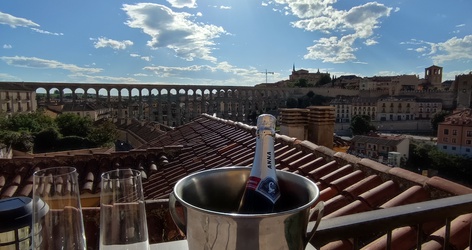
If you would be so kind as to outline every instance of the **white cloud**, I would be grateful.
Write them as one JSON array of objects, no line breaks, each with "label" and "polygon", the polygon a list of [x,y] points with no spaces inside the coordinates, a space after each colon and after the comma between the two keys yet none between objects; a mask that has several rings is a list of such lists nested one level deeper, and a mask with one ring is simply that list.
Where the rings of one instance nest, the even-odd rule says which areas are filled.
[{"label": "white cloud", "polygon": [[472,60],[472,35],[467,35],[462,38],[454,37],[451,38],[445,42],[435,43],[414,39],[407,42],[403,42],[402,44],[414,45],[418,45],[418,48],[415,49],[416,52],[420,53],[424,56],[428,57],[432,59],[434,64],[439,64],[443,63],[447,61],[464,60]]},{"label": "white cloud", "polygon": [[78,72],[97,73],[103,70],[99,68],[87,68],[81,67],[71,64],[67,64],[63,63],[53,60],[49,60],[33,57],[21,57],[19,56],[9,57],[4,56],[0,58],[9,65],[13,66],[29,68],[48,69],[61,69],[66,70],[72,72]]},{"label": "white cloud", "polygon": [[220,9],[224,9],[227,10],[233,8],[230,6],[222,6],[224,5],[220,6]]},{"label": "white cloud", "polygon": [[464,24],[460,24],[458,25],[454,26],[456,27],[464,27],[466,25]]},{"label": "white cloud", "polygon": [[3,47],[3,49],[11,49],[12,47],[12,45],[8,44],[4,44]]},{"label": "white cloud", "polygon": [[[309,52],[303,57],[306,59],[320,59],[326,62],[330,62],[341,63],[349,61],[355,61],[356,57],[354,53],[358,48],[354,48],[354,42],[360,38],[367,47],[379,43],[373,38],[375,29],[379,28],[381,19],[390,15],[392,8],[377,2],[369,2],[359,6],[355,6],[347,10],[336,9],[335,4],[338,0],[315,0],[311,1],[301,0],[276,0],[276,4],[286,4],[291,14],[300,19],[291,23],[295,27],[309,31],[319,31],[329,36],[323,37],[315,41],[314,45],[307,48]],[[318,50],[323,49],[323,51]]]},{"label": "white cloud", "polygon": [[8,25],[13,28],[20,27],[39,27],[40,25],[30,20],[24,18],[16,17],[6,13],[0,12],[0,24],[3,24]]},{"label": "white cloud", "polygon": [[148,62],[152,59],[151,58],[150,56],[140,56],[142,55],[132,53],[132,54],[129,55],[132,57],[134,57],[139,58],[145,61],[149,61]]},{"label": "white cloud", "polygon": [[18,77],[10,75],[11,74],[1,73],[0,74],[0,81],[20,81],[22,80],[18,78]]},{"label": "white cloud", "polygon": [[343,63],[347,61],[352,61],[356,59],[354,53],[357,49],[352,46],[356,38],[356,37],[351,35],[347,35],[339,39],[334,36],[327,38],[322,38],[313,42],[316,44],[307,48],[309,53],[304,56],[305,59],[319,59],[324,62],[339,63]]},{"label": "white cloud", "polygon": [[97,83],[109,82],[113,83],[120,82],[124,82],[129,83],[138,82],[137,80],[131,77],[123,77],[109,76],[89,75],[82,73],[75,73],[77,74],[73,74],[67,75],[71,78],[81,82],[99,82]]},{"label": "white cloud", "polygon": [[38,33],[49,35],[57,35],[55,36],[63,35],[63,33],[59,33],[53,32],[48,31],[37,28],[38,27],[40,27],[40,25],[30,20],[24,18],[16,17],[12,15],[6,13],[0,12],[0,24],[8,25],[13,28],[20,27],[28,27],[32,30]]},{"label": "white cloud", "polygon": [[196,0],[167,0],[171,5],[172,7],[177,8],[185,8],[183,7],[191,8],[195,8],[197,7]]},{"label": "white cloud", "polygon": [[[184,67],[155,66],[144,67],[143,69],[151,72],[155,75],[162,77],[179,77],[184,78],[185,76],[190,77],[190,75],[200,74],[207,77],[210,75],[223,74],[227,74],[227,79],[232,79],[233,83],[238,83],[237,79],[239,78],[239,83],[244,82],[257,82],[258,80],[262,80],[261,72],[254,68],[240,68],[232,65],[226,61],[220,62],[213,65],[192,65]],[[278,77],[279,75],[277,72],[273,77]],[[201,79],[200,77],[193,79]]]},{"label": "white cloud", "polygon": [[363,43],[368,46],[374,45],[379,43],[375,40],[373,39],[372,39],[368,39]]},{"label": "white cloud", "polygon": [[31,30],[32,30],[39,33],[49,35],[61,36],[65,34],[62,33],[51,32],[43,30],[36,28],[31,28]]},{"label": "white cloud", "polygon": [[210,61],[216,62],[216,58],[211,55],[212,49],[215,44],[214,40],[223,34],[228,34],[222,27],[194,22],[190,20],[191,14],[184,12],[175,12],[163,5],[151,3],[140,3],[133,5],[124,4],[123,9],[130,18],[125,22],[129,27],[140,29],[146,34],[150,36],[151,40],[146,44],[153,49],[166,48],[173,50],[177,56],[189,61],[199,58]]},{"label": "white cloud", "polygon": [[109,39],[105,37],[99,37],[98,39],[90,38],[90,40],[94,41],[94,47],[97,48],[104,48],[109,47],[115,50],[123,50],[127,48],[128,47],[133,45],[133,42],[129,40],[117,41],[118,40]]}]

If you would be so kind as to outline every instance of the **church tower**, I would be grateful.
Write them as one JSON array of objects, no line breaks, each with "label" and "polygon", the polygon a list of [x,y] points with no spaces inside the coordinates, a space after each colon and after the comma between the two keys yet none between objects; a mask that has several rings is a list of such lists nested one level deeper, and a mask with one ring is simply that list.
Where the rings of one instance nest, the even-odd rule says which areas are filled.
[{"label": "church tower", "polygon": [[440,89],[441,87],[442,80],[442,76],[443,68],[435,65],[433,65],[425,69],[425,78],[432,86],[437,88]]}]

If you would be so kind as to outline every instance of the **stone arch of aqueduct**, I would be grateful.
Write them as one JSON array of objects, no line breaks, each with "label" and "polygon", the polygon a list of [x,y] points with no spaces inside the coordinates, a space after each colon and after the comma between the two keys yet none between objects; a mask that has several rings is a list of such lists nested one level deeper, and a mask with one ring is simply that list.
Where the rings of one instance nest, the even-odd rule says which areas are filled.
[{"label": "stone arch of aqueduct", "polygon": [[[116,118],[136,118],[149,120],[176,126],[186,123],[202,113],[215,114],[219,117],[236,121],[246,122],[247,115],[255,111],[257,113],[267,112],[285,107],[287,99],[291,97],[297,97],[307,94],[310,89],[271,87],[227,86],[195,85],[167,85],[145,84],[125,84],[63,83],[25,82],[27,83],[16,83],[29,88],[35,89],[37,93],[46,93],[44,103],[85,102],[101,102],[114,103],[113,107],[117,110]],[[52,95],[59,91],[59,98],[57,99]],[[66,99],[66,92],[72,95],[71,99]],[[83,95],[79,101],[79,94]]]}]

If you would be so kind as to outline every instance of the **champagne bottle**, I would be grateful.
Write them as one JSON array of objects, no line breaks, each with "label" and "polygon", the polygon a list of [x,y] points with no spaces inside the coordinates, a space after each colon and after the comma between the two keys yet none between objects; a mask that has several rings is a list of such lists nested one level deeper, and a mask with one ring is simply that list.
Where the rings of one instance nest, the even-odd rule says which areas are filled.
[{"label": "champagne bottle", "polygon": [[257,118],[256,145],[255,154],[250,175],[247,181],[244,193],[239,206],[239,213],[253,214],[262,213],[269,213],[274,212],[274,206],[280,196],[280,192],[276,174],[274,152],[275,123],[276,119],[274,116],[267,114],[262,114]]}]

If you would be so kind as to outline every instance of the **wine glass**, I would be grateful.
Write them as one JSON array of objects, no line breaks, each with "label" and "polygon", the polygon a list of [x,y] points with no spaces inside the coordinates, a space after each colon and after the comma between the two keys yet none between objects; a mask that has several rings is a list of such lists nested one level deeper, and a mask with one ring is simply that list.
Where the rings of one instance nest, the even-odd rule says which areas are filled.
[{"label": "wine glass", "polygon": [[86,242],[80,198],[80,192],[78,182],[78,173],[74,167],[60,167],[48,168],[36,171],[33,175],[33,238],[33,249],[61,249],[82,250],[86,249]]},{"label": "wine glass", "polygon": [[141,250],[149,249],[148,232],[141,176],[140,171],[128,169],[117,169],[103,173],[101,177],[100,212],[100,249],[132,249]]}]

